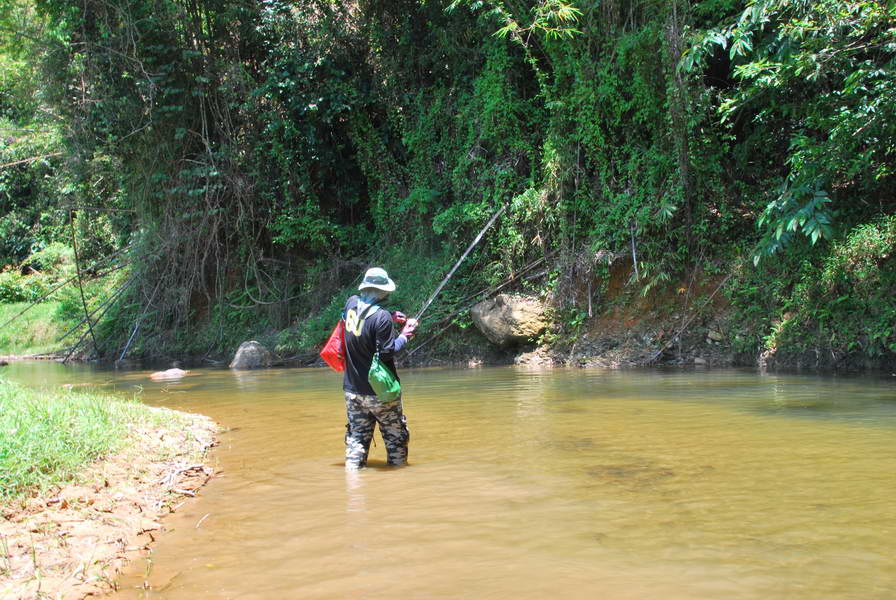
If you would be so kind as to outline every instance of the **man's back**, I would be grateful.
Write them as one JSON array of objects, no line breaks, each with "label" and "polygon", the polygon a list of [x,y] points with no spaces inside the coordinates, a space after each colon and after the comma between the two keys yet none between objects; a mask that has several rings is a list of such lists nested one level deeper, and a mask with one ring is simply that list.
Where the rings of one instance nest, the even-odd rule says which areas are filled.
[{"label": "man's back", "polygon": [[379,352],[381,361],[397,376],[393,355],[404,345],[405,338],[397,339],[390,314],[375,303],[370,305],[362,301],[359,296],[351,296],[345,306],[345,326],[346,360],[343,388],[347,391],[364,395],[371,395],[375,393],[368,383],[368,373],[375,353]]}]

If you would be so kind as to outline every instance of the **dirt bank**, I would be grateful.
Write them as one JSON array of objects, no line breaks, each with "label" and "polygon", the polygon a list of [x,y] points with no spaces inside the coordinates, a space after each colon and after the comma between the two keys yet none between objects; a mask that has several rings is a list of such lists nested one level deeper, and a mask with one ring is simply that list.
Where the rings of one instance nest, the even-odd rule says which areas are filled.
[{"label": "dirt bank", "polygon": [[404,359],[404,366],[515,364],[538,366],[625,368],[653,366],[702,367],[748,366],[773,371],[848,372],[896,372],[896,352],[871,357],[859,351],[849,353],[813,348],[807,350],[782,343],[771,349],[755,341],[760,325],[748,319],[731,304],[724,290],[731,275],[698,271],[681,280],[656,287],[646,294],[628,284],[632,276],[632,263],[625,258],[615,261],[603,276],[580,280],[567,296],[548,300],[554,311],[554,322],[551,330],[534,344],[502,350],[493,345],[472,326],[428,333],[424,323],[420,336]]},{"label": "dirt bank", "polygon": [[555,318],[552,328],[537,343],[499,350],[473,327],[447,332],[439,340],[430,340],[424,331],[420,342],[423,347],[406,361],[409,365],[420,366],[447,364],[474,366],[488,364],[519,364],[543,367],[562,366],[621,368],[665,365],[688,366],[729,366],[737,364],[755,364],[757,359],[735,352],[738,325],[732,320],[733,312],[721,289],[727,279],[723,276],[694,276],[675,285],[669,284],[646,295],[637,294],[626,282],[631,278],[631,265],[622,259],[611,267],[602,280],[595,279],[590,286],[583,280],[571,296],[550,300]]},{"label": "dirt bank", "polygon": [[162,519],[188,501],[213,475],[214,469],[204,463],[208,449],[214,445],[218,426],[205,416],[188,415],[188,426],[172,430],[135,426],[129,434],[130,442],[127,449],[88,468],[77,481],[39,496],[0,505],[0,598],[12,600],[48,599],[75,600],[115,590],[115,578],[124,565],[148,547],[163,528]]}]

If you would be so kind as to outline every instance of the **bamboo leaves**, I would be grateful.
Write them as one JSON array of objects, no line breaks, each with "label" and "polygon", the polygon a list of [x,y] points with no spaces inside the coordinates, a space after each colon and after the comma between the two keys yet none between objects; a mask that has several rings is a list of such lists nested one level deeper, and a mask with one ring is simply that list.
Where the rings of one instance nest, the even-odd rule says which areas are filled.
[{"label": "bamboo leaves", "polygon": [[500,1],[491,2],[456,0],[449,5],[448,10],[453,11],[465,3],[474,13],[482,10],[496,18],[503,25],[493,33],[498,37],[513,39],[528,46],[528,37],[533,33],[539,33],[547,39],[568,39],[582,32],[575,27],[584,13],[572,3],[559,0],[541,0],[531,8],[528,15],[518,13],[509,8],[507,3]]}]

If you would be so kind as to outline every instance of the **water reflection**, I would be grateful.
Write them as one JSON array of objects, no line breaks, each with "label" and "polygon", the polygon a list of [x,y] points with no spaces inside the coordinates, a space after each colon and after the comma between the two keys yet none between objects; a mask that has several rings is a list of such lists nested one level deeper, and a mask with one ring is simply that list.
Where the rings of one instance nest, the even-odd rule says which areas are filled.
[{"label": "water reflection", "polygon": [[363,478],[362,471],[353,469],[345,469],[345,474],[347,498],[347,512],[352,513],[364,512],[366,508],[366,497],[363,490]]}]

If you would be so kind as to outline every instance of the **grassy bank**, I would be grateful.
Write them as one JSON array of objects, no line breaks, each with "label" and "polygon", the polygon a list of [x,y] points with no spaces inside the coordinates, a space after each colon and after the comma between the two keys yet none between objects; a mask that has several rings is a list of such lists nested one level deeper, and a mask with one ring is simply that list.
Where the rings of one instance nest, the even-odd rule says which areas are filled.
[{"label": "grassy bank", "polygon": [[[58,318],[59,302],[48,302],[34,306],[13,322],[0,329],[0,355],[21,355],[48,354],[58,351],[61,345],[58,340],[65,331],[65,324]],[[31,304],[27,302],[0,304],[0,324],[6,323]]]},{"label": "grassy bank", "polygon": [[207,417],[182,413],[96,393],[77,393],[29,389],[0,380],[0,597],[33,600],[64,598],[75,600],[108,594],[116,589],[115,579],[124,566],[152,543],[164,527],[162,518],[184,505],[185,497],[195,496],[215,471],[203,463],[219,427]]},{"label": "grassy bank", "polygon": [[44,489],[71,479],[88,464],[114,452],[122,447],[132,426],[145,424],[178,428],[181,417],[178,413],[157,411],[138,402],[122,400],[108,395],[54,391],[35,391],[0,379],[0,501],[22,495],[30,491]]}]

